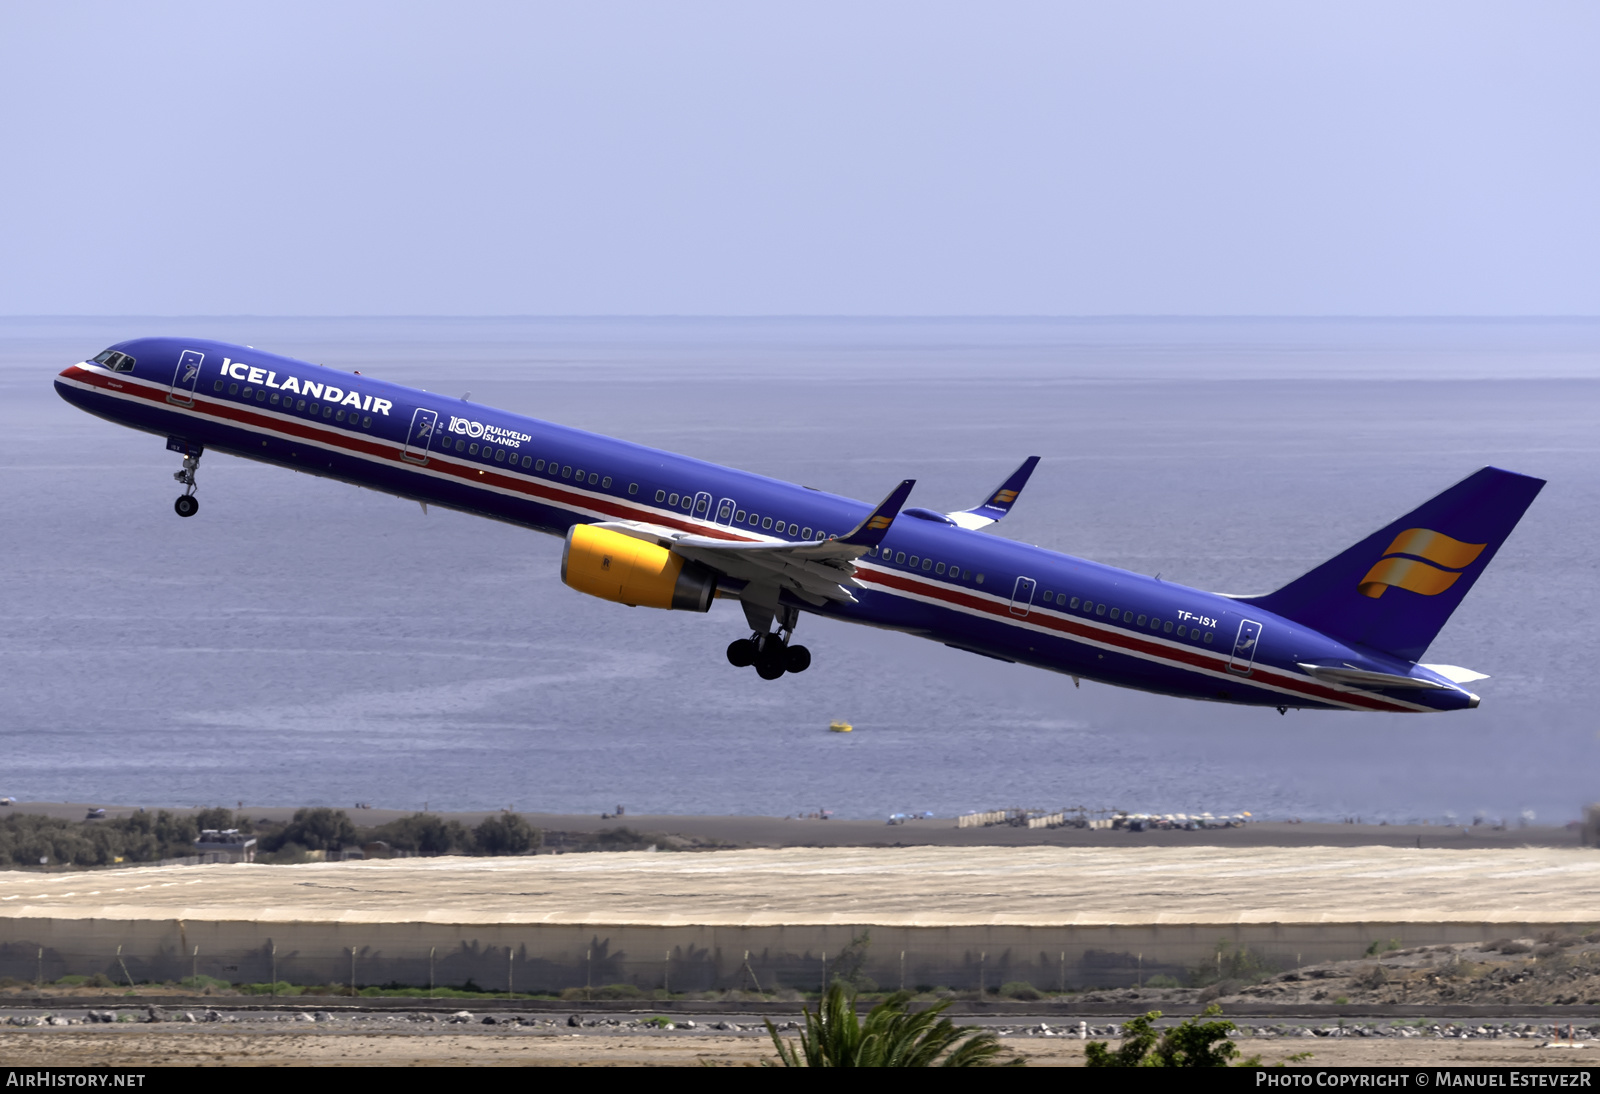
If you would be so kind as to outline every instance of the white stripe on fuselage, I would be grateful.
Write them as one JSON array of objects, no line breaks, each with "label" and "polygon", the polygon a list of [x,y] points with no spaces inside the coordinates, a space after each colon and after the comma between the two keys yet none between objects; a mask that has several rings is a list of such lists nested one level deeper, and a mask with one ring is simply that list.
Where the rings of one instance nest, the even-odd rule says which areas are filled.
[{"label": "white stripe on fuselage", "polygon": [[[610,507],[624,509],[649,522],[692,526],[696,530],[743,542],[788,542],[783,538],[738,530],[678,512],[563,484],[549,483],[497,466],[489,467],[449,454],[429,450],[426,460],[451,466],[459,472],[478,472],[477,479],[401,458],[405,447],[389,439],[296,417],[284,418],[299,428],[320,433],[324,439],[309,438],[250,421],[206,413],[201,407],[225,408],[247,417],[274,422],[271,411],[197,392],[192,395],[193,407],[167,401],[170,386],[107,370],[91,361],[77,365],[163,397],[161,402],[68,377],[58,378],[85,391],[223,425],[248,433],[354,457],[382,468],[399,468],[425,479],[466,485],[493,495],[538,503],[590,519],[615,519],[616,514],[549,496],[552,491],[606,503]],[[1258,665],[1253,669],[1285,680],[1281,684],[1252,675],[1247,681],[1225,668],[1231,658],[1214,651],[1199,649],[1157,636],[1133,635],[1108,625],[1040,607],[1030,607],[1030,614],[1066,621],[1116,640],[1101,640],[1045,627],[1009,612],[1010,599],[906,573],[862,560],[855,563],[875,592],[933,606],[948,611],[1097,650],[1112,652],[1196,675],[1350,709],[1372,710],[1368,704],[1344,703],[1325,695],[1312,695],[1293,686],[1301,681],[1324,691],[1348,694],[1422,713],[1434,709],[1348,686],[1324,682]],[[992,613],[954,602],[948,597],[894,588],[870,577],[877,572],[932,589],[984,601],[997,609]],[[1129,649],[1125,642],[1135,640],[1216,661],[1218,668],[1207,668],[1145,650]],[[346,439],[393,448],[395,456],[380,456],[355,450]],[[518,488],[486,480],[486,474],[515,475]],[[510,523],[523,524],[511,517],[498,517]]]}]

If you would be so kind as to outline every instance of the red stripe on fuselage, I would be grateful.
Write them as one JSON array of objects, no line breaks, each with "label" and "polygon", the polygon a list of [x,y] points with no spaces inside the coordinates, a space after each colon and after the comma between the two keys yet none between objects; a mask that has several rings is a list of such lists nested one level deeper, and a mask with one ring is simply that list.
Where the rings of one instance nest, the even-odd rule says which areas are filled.
[{"label": "red stripe on fuselage", "polygon": [[[720,525],[693,523],[629,503],[577,493],[541,481],[463,462],[430,451],[427,464],[403,458],[404,447],[290,417],[284,417],[195,394],[192,406],[170,402],[168,389],[123,376],[114,381],[109,375],[73,364],[59,375],[97,389],[113,389],[119,398],[136,397],[179,414],[195,414],[225,421],[247,429],[268,429],[402,467],[527,496],[569,508],[583,509],[622,519],[638,519],[700,535],[742,542],[758,541],[759,537],[740,535]],[[1034,608],[1026,617],[1015,616],[1007,606],[958,589],[916,579],[891,571],[857,568],[856,580],[926,597],[1010,623],[1027,622],[1066,635],[1141,654],[1181,667],[1220,672],[1226,663],[1194,650],[1176,649],[1113,630],[1096,628],[1075,620],[1047,615]],[[1395,713],[1414,710],[1373,696],[1335,691],[1306,679],[1258,667],[1254,670],[1277,686],[1323,701]]]}]

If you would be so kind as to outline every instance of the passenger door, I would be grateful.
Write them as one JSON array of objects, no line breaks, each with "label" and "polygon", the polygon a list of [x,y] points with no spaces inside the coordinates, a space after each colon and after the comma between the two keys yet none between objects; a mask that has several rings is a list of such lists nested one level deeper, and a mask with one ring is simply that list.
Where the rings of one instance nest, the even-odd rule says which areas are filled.
[{"label": "passenger door", "polygon": [[714,516],[714,523],[725,526],[732,526],[737,508],[735,501],[729,498],[723,498],[717,504]]},{"label": "passenger door", "polygon": [[1011,613],[1020,617],[1025,617],[1029,614],[1032,598],[1036,589],[1036,581],[1029,577],[1019,576],[1016,581],[1010,606]]},{"label": "passenger door", "polygon": [[171,403],[191,408],[194,404],[194,397],[204,356],[203,352],[192,350],[185,350],[180,354],[167,400]]},{"label": "passenger door", "polygon": [[1240,624],[1229,665],[1229,670],[1247,676],[1251,671],[1258,647],[1262,626],[1258,621],[1242,620]]},{"label": "passenger door", "polygon": [[433,410],[419,407],[415,410],[403,455],[403,459],[420,464],[427,463],[431,442],[437,429],[437,413]]}]

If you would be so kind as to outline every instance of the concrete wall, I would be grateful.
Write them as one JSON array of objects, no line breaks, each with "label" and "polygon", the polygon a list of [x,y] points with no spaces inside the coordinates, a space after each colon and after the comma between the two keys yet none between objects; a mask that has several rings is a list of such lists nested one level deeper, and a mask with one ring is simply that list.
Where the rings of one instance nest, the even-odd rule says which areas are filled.
[{"label": "concrete wall", "polygon": [[1362,956],[1373,943],[1394,939],[1406,946],[1517,937],[1585,928],[1569,923],[1342,923],[1263,925],[1193,924],[1128,927],[985,927],[789,926],[731,927],[451,925],[415,922],[355,923],[20,918],[0,921],[0,976],[29,981],[101,973],[116,980],[164,981],[200,974],[236,982],[346,983],[360,985],[430,985],[459,987],[469,981],[484,990],[550,991],[625,982],[646,990],[668,987],[674,992],[745,987],[815,989],[858,957],[860,971],[885,988],[922,985],[969,989],[1025,980],[1042,989],[1124,986],[1160,973],[1181,978],[1192,967],[1214,964],[1219,951],[1248,950],[1252,961],[1273,969]]}]

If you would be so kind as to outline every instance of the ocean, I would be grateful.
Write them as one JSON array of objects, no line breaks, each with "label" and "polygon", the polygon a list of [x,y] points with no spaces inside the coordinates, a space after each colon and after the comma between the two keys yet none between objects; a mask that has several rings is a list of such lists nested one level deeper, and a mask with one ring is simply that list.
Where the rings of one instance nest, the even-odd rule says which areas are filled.
[{"label": "ocean", "polygon": [[[881,815],[1019,807],[1234,813],[1276,818],[1566,823],[1599,794],[1597,723],[1584,692],[1597,664],[1600,320],[100,318],[0,319],[0,435],[4,435],[0,650],[0,793],[28,800],[167,805],[315,805],[576,812]],[[201,461],[198,517],[174,515],[176,458],[158,440],[82,414],[54,395],[54,373],[124,337],[181,333],[246,343],[870,500],[914,476],[913,504],[951,510],[975,504],[1028,454],[1044,458],[1012,515],[990,532],[1203,588],[1256,593],[1277,587],[1487,463],[1547,478],[1550,483],[1425,658],[1488,672],[1478,711],[1416,716],[1246,709],[1146,695],[991,661],[914,638],[803,616],[798,635],[815,657],[810,672],[768,683],[725,664],[723,647],[745,630],[737,604],[718,603],[708,616],[631,609],[583,597],[559,583],[559,539],[213,453]],[[827,733],[832,718],[853,722],[854,734]]]}]

